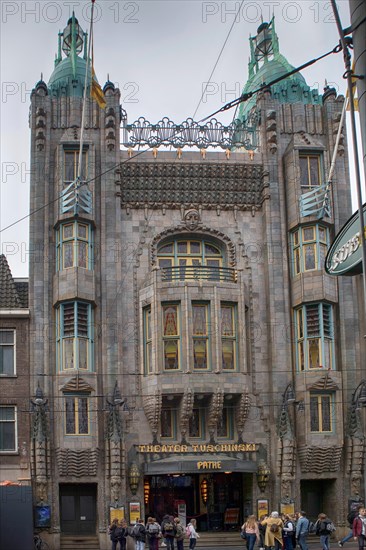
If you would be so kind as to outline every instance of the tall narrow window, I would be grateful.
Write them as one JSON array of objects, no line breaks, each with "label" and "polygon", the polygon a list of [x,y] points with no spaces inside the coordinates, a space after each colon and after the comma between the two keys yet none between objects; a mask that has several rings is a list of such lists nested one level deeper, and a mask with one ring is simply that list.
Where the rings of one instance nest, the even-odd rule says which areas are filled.
[{"label": "tall narrow window", "polygon": [[320,270],[324,268],[324,262],[327,251],[329,240],[328,233],[328,229],[318,224],[317,225],[305,226],[298,229],[292,233],[293,267],[293,274],[296,275],[302,272],[305,272],[313,270]]},{"label": "tall narrow window", "polygon": [[333,396],[330,394],[311,394],[310,399],[310,416],[311,432],[333,432],[333,420],[334,413]]},{"label": "tall narrow window", "polygon": [[163,313],[163,338],[164,360],[164,370],[178,370],[180,367],[180,330],[179,309],[179,305],[175,304],[176,305],[164,305],[162,309]]},{"label": "tall narrow window", "polygon": [[194,369],[201,370],[207,370],[209,367],[209,334],[208,323],[209,313],[207,304],[192,304],[193,330],[192,328],[193,340],[193,351]]},{"label": "tall narrow window", "polygon": [[233,438],[233,409],[225,406],[223,409],[223,412],[218,424],[217,433],[218,438],[231,439]]},{"label": "tall narrow window", "polygon": [[92,328],[91,315],[92,317],[91,305],[83,302],[69,302],[60,305],[58,309],[57,324],[58,361],[60,370],[69,370],[74,369],[91,370],[92,366]]},{"label": "tall narrow window", "polygon": [[236,309],[236,305],[232,304],[221,304],[221,334],[222,356],[222,370],[235,370],[237,367],[237,330],[236,326],[237,322]]},{"label": "tall narrow window", "polygon": [[303,306],[295,311],[295,324],[297,348],[297,366],[299,371],[323,368],[334,368],[334,335],[333,330],[332,305],[321,303],[316,303]]},{"label": "tall narrow window", "polygon": [[[64,152],[64,184],[67,185],[76,180],[78,172],[79,156],[79,150],[74,149],[66,149]],[[87,171],[87,151],[83,151],[82,162],[81,181],[86,181],[88,176]]]},{"label": "tall narrow window", "polygon": [[89,398],[85,396],[65,396],[65,431],[66,435],[89,435],[90,431],[89,412]]},{"label": "tall narrow window", "polygon": [[0,375],[11,376],[15,374],[15,330],[4,330],[0,329]]},{"label": "tall narrow window", "polygon": [[0,452],[13,452],[17,451],[17,435],[16,412],[16,406],[0,406]]},{"label": "tall narrow window", "polygon": [[143,310],[144,334],[144,372],[149,373],[153,372],[152,363],[152,342],[151,319],[151,307],[149,306]]},{"label": "tall narrow window", "polygon": [[190,438],[197,438],[202,439],[204,436],[204,425],[205,419],[204,410],[199,408],[194,408],[193,413],[190,419],[189,424],[189,434]]},{"label": "tall narrow window", "polygon": [[315,153],[307,154],[302,152],[299,157],[300,165],[300,184],[302,188],[307,188],[307,189],[321,185],[322,181],[321,166],[321,156]]},{"label": "tall narrow window", "polygon": [[161,437],[164,438],[174,439],[176,436],[176,431],[177,413],[176,409],[170,408],[163,408],[161,414]]},{"label": "tall narrow window", "polygon": [[57,241],[57,269],[61,270],[73,267],[79,267],[89,269],[93,269],[93,234],[91,226],[88,224],[75,221],[61,224],[57,231],[56,237]]}]

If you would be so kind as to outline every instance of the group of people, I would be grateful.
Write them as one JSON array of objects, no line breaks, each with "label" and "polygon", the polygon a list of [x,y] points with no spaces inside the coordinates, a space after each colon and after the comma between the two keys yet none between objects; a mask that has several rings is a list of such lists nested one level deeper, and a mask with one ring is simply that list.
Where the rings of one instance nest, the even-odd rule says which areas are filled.
[{"label": "group of people", "polygon": [[[258,521],[254,515],[249,516],[242,526],[242,536],[246,541],[247,550],[253,550],[256,543],[260,546],[260,550],[264,550],[264,548],[276,550],[293,550],[298,546],[303,550],[308,550],[307,541],[307,537],[310,532],[320,537],[320,542],[323,550],[330,550],[330,536],[336,529],[332,521],[324,513],[320,513],[315,523],[311,522],[303,511],[293,515],[285,514],[281,516],[275,511],[268,516],[262,516]],[[353,538],[358,541],[359,550],[364,550],[364,546],[366,541],[366,508],[361,506],[355,511],[350,513],[347,519],[350,526],[350,533],[338,542],[338,546],[342,548],[345,543]]]},{"label": "group of people", "polygon": [[145,550],[145,544],[148,544],[149,550],[158,550],[159,546],[164,547],[168,550],[183,550],[183,542],[185,538],[189,539],[189,549],[193,550],[199,537],[196,528],[196,520],[192,518],[186,527],[182,525],[179,517],[174,517],[170,515],[165,515],[160,525],[154,517],[148,517],[146,525],[142,519],[138,519],[133,527],[128,526],[126,520],[122,520],[114,519],[109,528],[109,532],[112,543],[112,550],[118,550],[118,544],[121,550],[126,550],[126,540],[128,536],[132,537],[135,543],[135,550]]}]

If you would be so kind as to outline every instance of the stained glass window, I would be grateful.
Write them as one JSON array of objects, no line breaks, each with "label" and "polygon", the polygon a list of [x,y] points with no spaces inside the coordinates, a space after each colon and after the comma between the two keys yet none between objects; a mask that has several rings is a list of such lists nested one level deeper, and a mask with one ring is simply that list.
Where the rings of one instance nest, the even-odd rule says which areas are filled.
[{"label": "stained glass window", "polygon": [[296,310],[295,320],[297,344],[297,366],[299,371],[306,370],[324,368],[334,368],[334,347],[333,316],[332,305],[323,303],[317,303],[313,304],[307,304]]},{"label": "stained glass window", "polygon": [[89,435],[89,401],[88,397],[72,396],[65,396],[65,433],[68,435]]},{"label": "stained glass window", "polygon": [[237,320],[236,309],[236,305],[232,304],[221,304],[221,335],[222,357],[222,366],[223,370],[236,370],[237,341],[237,331],[236,326]]},{"label": "stained glass window", "polygon": [[179,361],[180,355],[180,342],[179,311],[179,305],[165,305],[163,308],[163,333],[164,355],[164,366],[165,370],[178,370],[180,367]]}]

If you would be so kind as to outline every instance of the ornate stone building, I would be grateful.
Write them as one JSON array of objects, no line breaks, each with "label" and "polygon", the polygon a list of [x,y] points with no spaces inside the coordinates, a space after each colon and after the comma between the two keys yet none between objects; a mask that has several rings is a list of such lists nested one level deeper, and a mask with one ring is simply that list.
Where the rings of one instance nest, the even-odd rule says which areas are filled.
[{"label": "ornate stone building", "polygon": [[[38,81],[31,95],[31,235],[30,298],[31,329],[44,337],[31,340],[31,373],[41,373],[39,388],[31,387],[38,408],[33,425],[33,475],[35,502],[51,505],[51,526],[46,536],[53,548],[64,548],[69,535],[91,535],[102,548],[108,547],[107,526],[111,511],[124,513],[129,521],[152,514],[160,519],[165,512],[198,517],[199,529],[221,529],[240,524],[246,515],[270,509],[306,509],[311,516],[328,511],[338,525],[345,519],[348,498],[359,499],[363,492],[364,431],[358,405],[365,403],[364,366],[361,362],[356,280],[325,275],[323,264],[328,245],[351,211],[346,137],[342,135],[331,189],[325,186],[344,99],[327,87],[322,97],[298,73],[257,94],[239,108],[237,121],[226,127],[213,120],[203,127],[188,120],[178,126],[167,118],[154,125],[142,118],[130,125],[120,102],[120,91],[109,81],[103,86],[107,107],[102,110],[94,100],[87,99],[80,180],[76,175],[80,150],[82,98],[87,60],[85,35],[73,16],[60,38],[59,51],[49,83]],[[252,41],[247,93],[292,69],[280,52],[273,21],[261,25]],[[146,151],[135,156],[134,147],[147,145]],[[196,146],[196,151],[185,151],[185,145]]]}]

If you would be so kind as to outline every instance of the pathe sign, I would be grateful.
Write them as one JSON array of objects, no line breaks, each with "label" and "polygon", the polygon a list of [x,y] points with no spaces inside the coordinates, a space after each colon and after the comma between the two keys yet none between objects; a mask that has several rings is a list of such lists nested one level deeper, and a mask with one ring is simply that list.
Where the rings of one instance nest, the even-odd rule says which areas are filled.
[{"label": "pathe sign", "polygon": [[[357,211],[346,223],[338,233],[326,256],[325,263],[325,269],[328,274],[336,276],[345,275],[353,276],[362,273],[362,252],[360,231],[359,215]],[[363,206],[363,212],[365,218],[366,216],[366,202]],[[364,227],[364,235],[365,231],[366,227]]]}]

